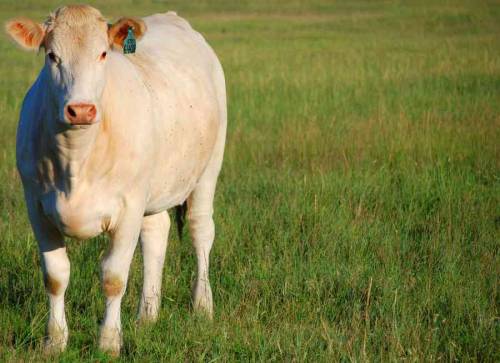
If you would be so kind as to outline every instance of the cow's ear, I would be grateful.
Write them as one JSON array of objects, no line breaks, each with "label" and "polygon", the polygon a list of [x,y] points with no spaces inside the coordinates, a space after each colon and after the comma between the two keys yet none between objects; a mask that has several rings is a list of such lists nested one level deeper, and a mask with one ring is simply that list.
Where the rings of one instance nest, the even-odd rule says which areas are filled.
[{"label": "cow's ear", "polygon": [[45,28],[43,25],[26,18],[17,18],[7,21],[5,24],[5,29],[8,34],[20,45],[25,49],[30,50],[38,50],[42,44],[45,36]]},{"label": "cow's ear", "polygon": [[109,26],[108,33],[108,37],[111,45],[122,47],[124,41],[127,36],[129,27],[133,29],[135,38],[139,39],[143,36],[146,31],[146,27],[145,23],[141,19],[133,18],[122,18],[115,23]]}]

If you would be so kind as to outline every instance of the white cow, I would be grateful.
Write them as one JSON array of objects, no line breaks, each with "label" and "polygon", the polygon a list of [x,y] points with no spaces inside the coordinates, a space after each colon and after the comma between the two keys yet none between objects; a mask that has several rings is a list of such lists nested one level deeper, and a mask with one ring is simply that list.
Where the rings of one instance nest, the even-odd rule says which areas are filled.
[{"label": "white cow", "polygon": [[[102,285],[106,300],[106,309],[99,340],[100,349],[118,355],[121,344],[120,304],[125,291],[129,268],[136,245],[140,239],[144,258],[144,282],[139,312],[139,321],[153,321],[158,315],[163,266],[170,223],[167,209],[187,202],[187,217],[197,259],[197,278],[193,288],[193,303],[196,310],[212,315],[213,306],[208,274],[209,254],[214,240],[213,203],[215,188],[223,157],[226,129],[226,97],[223,70],[214,52],[199,33],[193,30],[185,20],[170,12],[139,19],[125,18],[109,26],[98,10],[84,5],[61,7],[43,25],[21,17],[6,23],[6,31],[24,48],[36,50],[43,48],[46,55],[45,64],[23,102],[17,138],[17,165],[22,179],[30,221],[39,244],[44,277],[50,305],[46,345],[47,352],[60,351],[67,345],[68,332],[64,308],[64,295],[69,281],[70,265],[65,248],[64,235],[81,239],[91,238],[105,231],[110,235],[110,248],[102,262]],[[122,47],[129,28],[133,29],[137,42],[137,53],[124,55]]]}]

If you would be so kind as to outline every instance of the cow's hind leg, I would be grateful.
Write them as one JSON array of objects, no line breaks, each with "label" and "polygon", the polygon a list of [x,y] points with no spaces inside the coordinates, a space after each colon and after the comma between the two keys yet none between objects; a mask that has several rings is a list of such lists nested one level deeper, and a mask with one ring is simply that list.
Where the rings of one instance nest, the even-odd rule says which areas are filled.
[{"label": "cow's hind leg", "polygon": [[197,259],[197,275],[193,286],[192,293],[193,306],[196,311],[204,313],[211,319],[213,312],[213,306],[212,293],[209,278],[209,256],[213,244],[215,231],[213,217],[213,203],[215,184],[199,184],[189,197],[188,202],[188,219],[190,232]]},{"label": "cow's hind leg", "polygon": [[144,263],[144,281],[138,316],[138,320],[141,322],[155,321],[158,315],[160,304],[163,265],[168,241],[168,235],[170,224],[169,214],[166,211],[161,213],[144,217],[143,220],[140,237]]},{"label": "cow's hind leg", "polygon": [[222,164],[225,142],[227,117],[226,112],[226,101],[224,81],[222,70],[219,64],[216,76],[216,83],[220,86],[217,88],[220,118],[220,124],[214,149],[210,159],[204,172],[188,199],[188,217],[190,232],[197,259],[197,276],[192,291],[193,306],[196,311],[204,313],[211,319],[213,315],[213,301],[211,288],[209,280],[209,255],[214,241],[215,233],[215,228],[213,218],[213,204],[217,180]]}]

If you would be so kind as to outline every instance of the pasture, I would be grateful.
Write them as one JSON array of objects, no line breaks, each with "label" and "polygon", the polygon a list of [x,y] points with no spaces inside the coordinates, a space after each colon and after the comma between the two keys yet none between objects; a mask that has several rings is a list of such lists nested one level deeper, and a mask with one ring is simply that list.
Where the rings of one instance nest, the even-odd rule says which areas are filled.
[{"label": "pasture", "polygon": [[[190,285],[195,275],[195,260],[187,232],[181,241],[172,227],[164,272],[160,318],[156,325],[141,327],[134,323],[141,289],[142,266],[140,254],[136,252],[122,309],[124,337],[123,361],[319,361],[499,361],[500,192],[500,4],[495,1],[336,1],[332,0],[288,1],[160,1],[105,0],[89,1],[113,21],[122,15],[141,16],[174,9],[208,39],[220,58],[226,74],[229,110],[226,152],[215,203],[216,240],[211,255],[211,280],[216,310],[213,323],[191,314]],[[0,37],[0,315],[0,361],[40,361],[48,309],[37,248],[25,210],[20,179],[15,168],[15,133],[22,97],[39,72],[44,56],[21,51],[3,33]],[[97,350],[97,335],[105,304],[99,281],[99,262],[108,247],[105,236],[87,241],[67,240],[72,276],[66,296],[66,310],[70,334],[68,349],[56,361],[108,361],[113,359]],[[4,0],[0,5],[0,21],[21,15],[41,21],[64,0]]]}]

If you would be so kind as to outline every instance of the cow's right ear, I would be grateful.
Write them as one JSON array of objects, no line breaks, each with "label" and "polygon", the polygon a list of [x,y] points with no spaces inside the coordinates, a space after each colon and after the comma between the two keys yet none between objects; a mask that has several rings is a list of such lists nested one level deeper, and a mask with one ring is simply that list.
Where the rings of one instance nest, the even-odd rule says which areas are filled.
[{"label": "cow's right ear", "polygon": [[43,25],[26,18],[16,18],[6,22],[5,27],[6,32],[20,45],[25,49],[30,50],[38,50],[42,44],[45,36],[45,28]]}]

